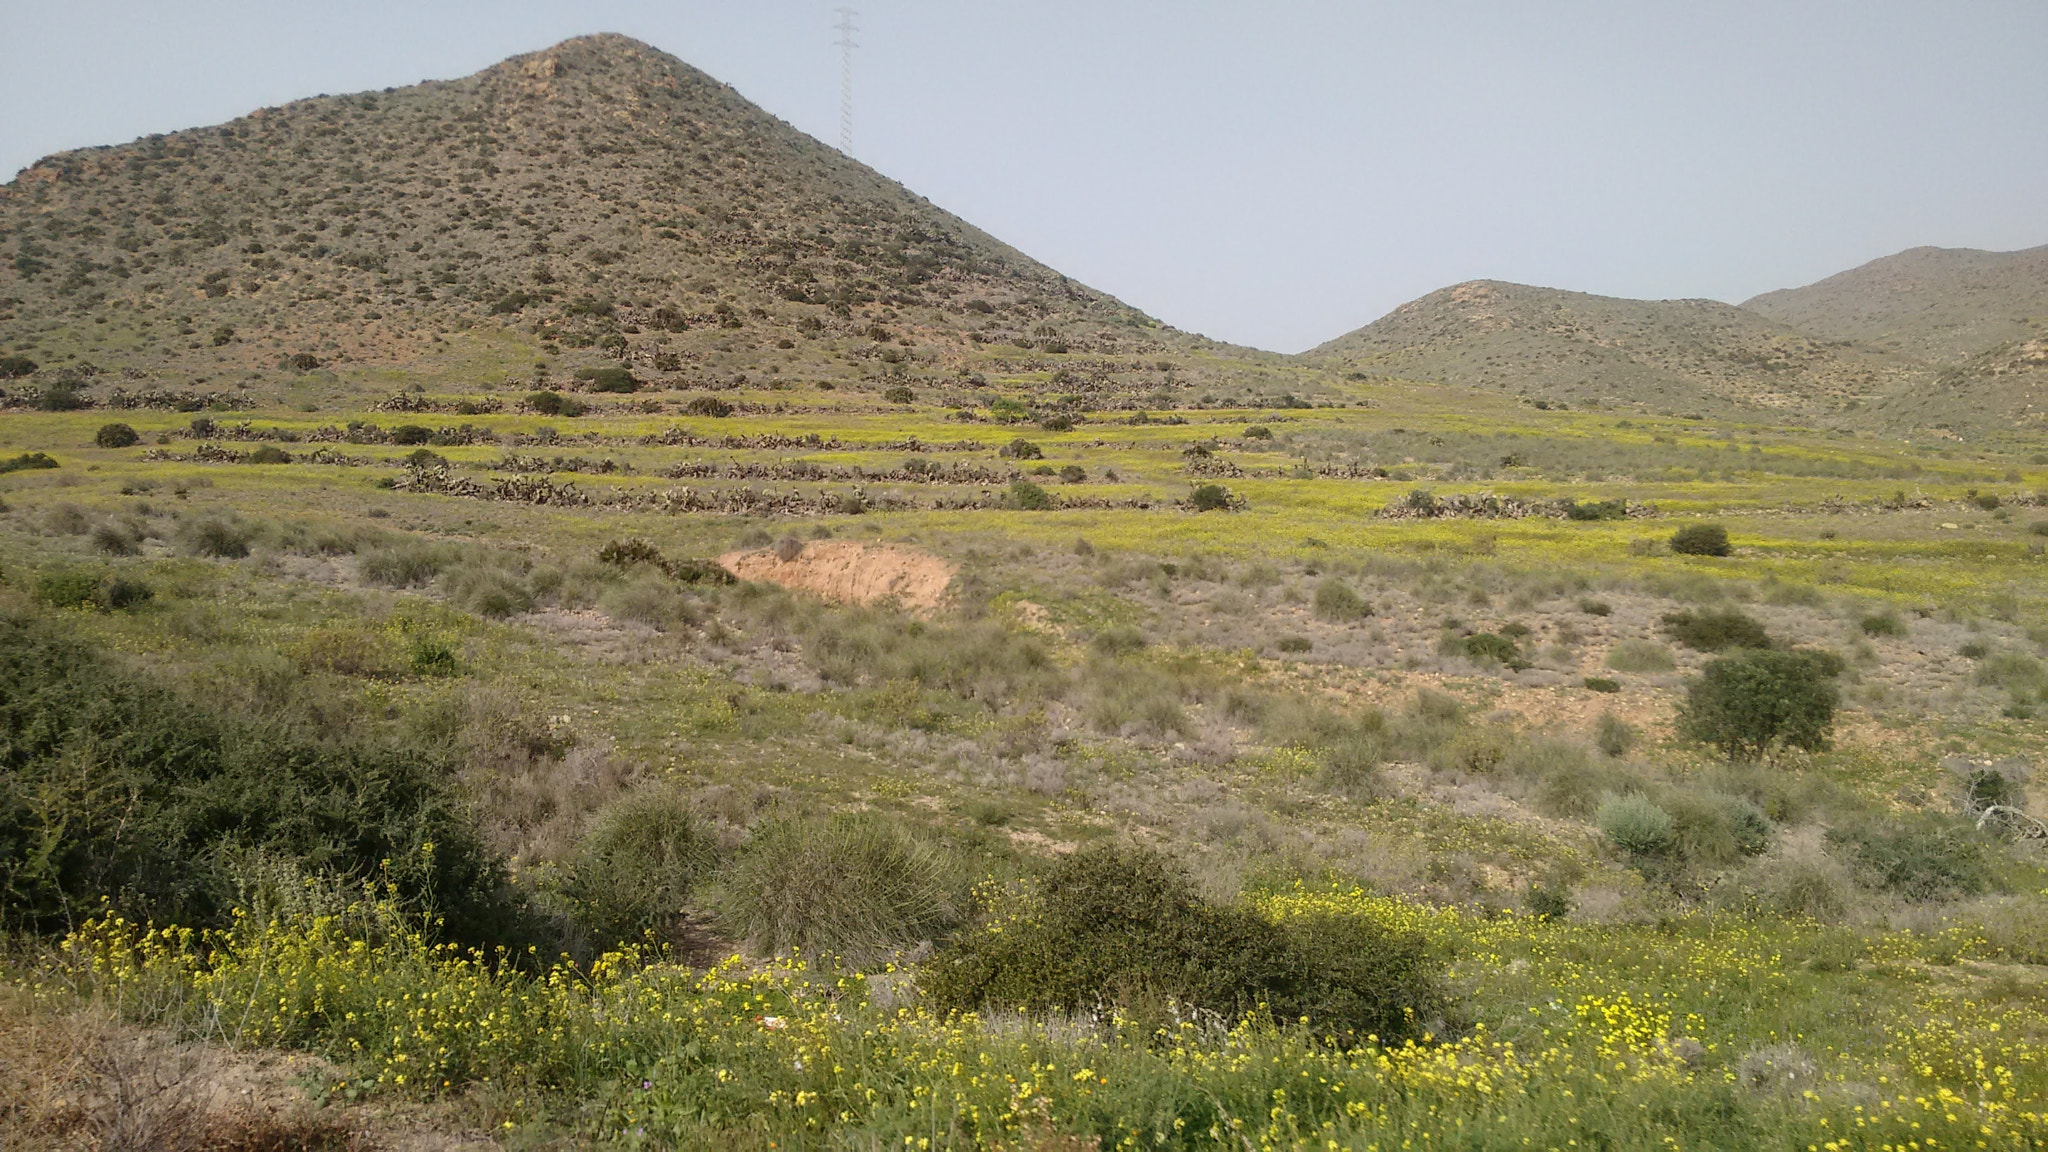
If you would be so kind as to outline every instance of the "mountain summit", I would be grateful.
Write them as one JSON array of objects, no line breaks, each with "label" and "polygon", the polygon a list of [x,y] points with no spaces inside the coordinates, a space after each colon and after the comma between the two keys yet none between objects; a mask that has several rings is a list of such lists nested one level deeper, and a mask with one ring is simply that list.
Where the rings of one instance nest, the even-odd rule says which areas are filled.
[{"label": "mountain summit", "polygon": [[[1072,281],[766,113],[723,84],[671,56],[622,35],[590,35],[509,60],[464,79],[266,107],[228,124],[48,156],[0,191],[0,352],[166,373],[273,368],[290,355],[338,365],[401,364],[481,347],[523,371],[534,354],[619,361],[687,385],[764,371],[851,372],[879,359],[940,374],[979,345],[1007,346],[1012,353],[1096,356],[1081,376],[1139,386],[1152,361],[1114,359],[1210,345]],[[805,344],[826,335],[865,340],[871,345],[828,355]]]}]

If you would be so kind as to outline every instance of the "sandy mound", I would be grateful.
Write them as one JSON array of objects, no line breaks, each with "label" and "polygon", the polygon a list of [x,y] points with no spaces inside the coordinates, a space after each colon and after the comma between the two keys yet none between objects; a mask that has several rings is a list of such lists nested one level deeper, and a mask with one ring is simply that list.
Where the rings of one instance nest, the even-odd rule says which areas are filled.
[{"label": "sandy mound", "polygon": [[718,557],[718,564],[742,580],[772,582],[840,603],[872,604],[893,598],[914,615],[927,618],[939,609],[958,567],[954,563],[913,547],[827,540],[806,542],[794,558],[784,561],[774,548],[729,553]]}]

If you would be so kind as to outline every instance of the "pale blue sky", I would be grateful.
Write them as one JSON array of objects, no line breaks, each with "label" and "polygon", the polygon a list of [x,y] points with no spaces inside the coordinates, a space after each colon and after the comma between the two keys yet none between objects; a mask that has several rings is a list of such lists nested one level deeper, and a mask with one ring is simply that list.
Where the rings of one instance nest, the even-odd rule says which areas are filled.
[{"label": "pale blue sky", "polygon": [[[2008,249],[2048,243],[2048,3],[1767,2],[1763,3],[1196,3],[849,0],[860,11],[855,156],[1053,266],[1186,329],[1277,350],[1297,351],[1370,320],[1410,297],[1466,278],[1493,277],[1624,296],[1746,298],[1918,244]],[[214,122],[298,97],[457,76],[584,31],[622,31],[683,57],[814,136],[836,142],[839,80],[831,0],[776,2],[233,2],[0,0],[0,175],[55,151]]]}]

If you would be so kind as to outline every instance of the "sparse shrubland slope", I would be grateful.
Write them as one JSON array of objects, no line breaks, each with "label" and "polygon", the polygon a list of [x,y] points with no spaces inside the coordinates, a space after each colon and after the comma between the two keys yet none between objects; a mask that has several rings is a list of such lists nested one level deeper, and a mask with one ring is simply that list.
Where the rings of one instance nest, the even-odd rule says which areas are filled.
[{"label": "sparse shrubland slope", "polygon": [[1958,365],[1999,345],[2040,339],[2048,322],[2048,245],[2012,252],[1917,247],[1858,266],[1808,285],[1764,293],[1742,303],[1745,309],[1824,337],[1849,340],[1935,364]]},{"label": "sparse shrubland slope", "polygon": [[1313,361],[1358,372],[1520,392],[1549,401],[1640,404],[1662,412],[1773,414],[1780,419],[1847,413],[1866,400],[1923,385],[1933,375],[1917,364],[1813,336],[1741,309],[1709,300],[1637,301],[1494,281],[1472,281],[1433,292],[1306,354]]},{"label": "sparse shrubland slope", "polygon": [[[688,385],[791,370],[813,376],[852,375],[879,359],[949,371],[984,343],[1016,355],[1083,356],[1098,382],[1156,383],[1158,354],[1223,348],[1175,331],[1042,265],[770,115],[690,65],[624,36],[583,36],[454,81],[297,101],[221,125],[46,157],[0,191],[0,349],[45,367],[129,368],[175,381],[193,374],[277,369],[285,356],[310,356],[327,367],[422,364],[462,346],[490,345],[523,376],[534,358],[561,352],[571,363],[617,361]],[[854,355],[825,355],[814,343],[834,334],[859,338]]]},{"label": "sparse shrubland slope", "polygon": [[2014,252],[1919,247],[1886,257],[1803,287],[1765,293],[1744,303],[1744,308],[1815,333],[1919,359],[1938,368],[1933,388],[1899,397],[1888,414],[1906,422],[1963,427],[1972,422],[2007,420],[2037,430],[2048,407],[2048,245]]}]

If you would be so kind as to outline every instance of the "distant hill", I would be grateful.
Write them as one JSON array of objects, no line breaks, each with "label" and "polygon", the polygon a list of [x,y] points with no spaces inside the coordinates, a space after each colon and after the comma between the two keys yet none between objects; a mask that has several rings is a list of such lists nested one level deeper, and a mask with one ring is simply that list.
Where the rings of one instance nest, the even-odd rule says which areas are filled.
[{"label": "distant hill", "polygon": [[1871,400],[1927,383],[1933,374],[1922,366],[1843,342],[1814,336],[1749,311],[1710,300],[1638,301],[1495,281],[1471,281],[1431,293],[1305,354],[1311,361],[1350,371],[1510,391],[1547,401],[1641,405],[1655,410],[1782,419],[1858,411]]},{"label": "distant hill", "polygon": [[596,34],[504,62],[465,79],[295,102],[222,125],[49,156],[0,189],[0,355],[174,380],[275,371],[289,356],[330,368],[419,365],[482,348],[523,374],[548,357],[557,369],[616,361],[674,384],[719,386],[750,377],[955,379],[970,356],[1003,369],[1059,375],[1060,391],[1156,387],[1179,367],[1158,358],[1199,352],[1300,376],[1282,357],[1225,347],[1169,328],[1112,298],[1074,282],[768,114],[690,65],[626,37]]},{"label": "distant hill", "polygon": [[2048,245],[2014,252],[1919,247],[1878,259],[1803,287],[1767,292],[1742,303],[1743,308],[1822,336],[1853,341],[1939,365],[1958,365],[2005,344],[2019,344],[2048,335]]}]

